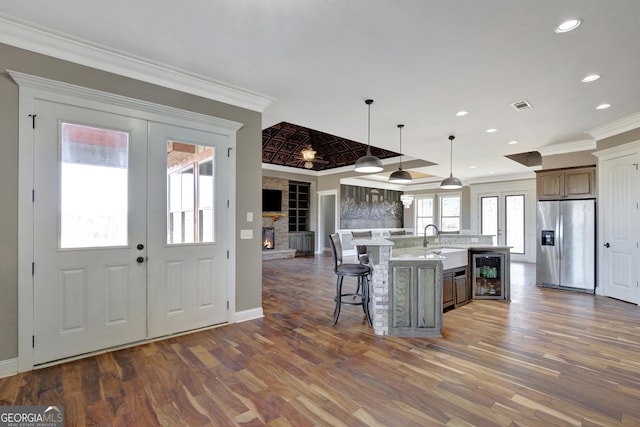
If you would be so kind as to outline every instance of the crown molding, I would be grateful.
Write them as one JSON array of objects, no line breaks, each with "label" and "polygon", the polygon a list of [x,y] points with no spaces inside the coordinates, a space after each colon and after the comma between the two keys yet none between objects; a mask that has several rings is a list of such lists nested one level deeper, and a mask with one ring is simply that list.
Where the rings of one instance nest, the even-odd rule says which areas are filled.
[{"label": "crown molding", "polygon": [[78,38],[29,23],[17,20],[6,15],[0,14],[0,42],[23,49],[131,78],[198,96],[261,113],[276,100],[273,98],[181,69],[100,45],[89,43]]},{"label": "crown molding", "polygon": [[594,150],[597,148],[596,144],[596,140],[586,139],[582,140],[569,142],[550,145],[540,147],[536,150],[543,156],[553,155],[590,150]]},{"label": "crown molding", "polygon": [[640,112],[639,112],[596,128],[586,132],[596,140],[600,140],[614,136],[640,127]]}]

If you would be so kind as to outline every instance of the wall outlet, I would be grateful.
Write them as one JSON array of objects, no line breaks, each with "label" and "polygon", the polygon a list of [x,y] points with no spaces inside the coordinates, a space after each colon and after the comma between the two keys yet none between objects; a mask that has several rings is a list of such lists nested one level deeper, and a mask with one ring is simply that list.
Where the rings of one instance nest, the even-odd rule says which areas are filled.
[{"label": "wall outlet", "polygon": [[470,243],[478,243],[479,239],[476,237],[471,237],[470,241],[472,242]]},{"label": "wall outlet", "polygon": [[244,230],[245,229],[241,230],[240,237],[242,239],[252,239],[253,237],[253,231],[252,229]]}]

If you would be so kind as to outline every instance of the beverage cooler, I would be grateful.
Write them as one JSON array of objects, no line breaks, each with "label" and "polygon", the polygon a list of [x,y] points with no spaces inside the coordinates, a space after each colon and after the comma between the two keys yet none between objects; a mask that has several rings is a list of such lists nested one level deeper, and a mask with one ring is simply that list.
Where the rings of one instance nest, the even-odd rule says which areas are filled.
[{"label": "beverage cooler", "polygon": [[505,255],[501,253],[476,253],[472,255],[472,285],[473,298],[478,299],[508,299],[506,287],[505,265]]}]

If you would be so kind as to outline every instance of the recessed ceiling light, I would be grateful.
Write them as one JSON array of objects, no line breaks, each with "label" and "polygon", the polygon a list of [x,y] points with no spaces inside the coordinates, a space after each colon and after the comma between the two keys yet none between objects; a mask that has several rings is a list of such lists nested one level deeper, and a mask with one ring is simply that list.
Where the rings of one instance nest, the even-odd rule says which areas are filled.
[{"label": "recessed ceiling light", "polygon": [[513,145],[518,143],[518,141],[514,140],[508,142],[509,145]]},{"label": "recessed ceiling light", "polygon": [[486,132],[488,133],[492,133],[497,132],[497,129],[493,128],[489,128],[491,129],[487,129]]},{"label": "recessed ceiling light", "polygon": [[473,165],[468,168],[473,169],[477,168],[477,166]]},{"label": "recessed ceiling light", "polygon": [[461,117],[461,116],[465,116],[469,114],[467,111],[461,110],[462,111],[458,111],[455,115]]},{"label": "recessed ceiling light", "polygon": [[605,103],[599,105],[595,108],[598,110],[602,110],[607,109],[611,107],[611,104]]},{"label": "recessed ceiling light", "polygon": [[556,33],[563,33],[571,31],[575,29],[581,24],[581,20],[579,19],[570,19],[560,24],[555,30]]},{"label": "recessed ceiling light", "polygon": [[580,81],[586,83],[595,81],[599,79],[600,79],[601,76],[597,74],[591,74],[586,76]]}]

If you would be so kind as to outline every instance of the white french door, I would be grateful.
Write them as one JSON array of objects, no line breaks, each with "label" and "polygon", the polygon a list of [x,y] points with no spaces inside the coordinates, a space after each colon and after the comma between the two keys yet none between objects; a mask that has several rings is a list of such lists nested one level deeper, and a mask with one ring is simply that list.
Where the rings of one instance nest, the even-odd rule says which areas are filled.
[{"label": "white french door", "polygon": [[148,257],[149,327],[149,337],[156,337],[225,322],[227,317],[227,189],[227,142],[224,136],[196,130],[150,122],[149,131],[148,232],[149,253]]},{"label": "white french door", "polygon": [[486,194],[480,195],[480,216],[481,234],[487,234],[494,235],[494,244],[499,245],[506,245],[512,247],[511,254],[524,254],[525,250],[525,209],[526,205],[525,194],[519,192],[514,193]]},{"label": "white french door", "polygon": [[147,123],[141,120],[44,101],[36,101],[38,124],[35,134],[34,149],[34,363],[38,364],[144,339],[146,335],[146,265],[137,261],[138,257],[145,257],[146,253],[137,249],[138,243],[146,247],[146,173]]},{"label": "white french door", "polygon": [[[33,245],[34,365],[147,339],[221,323],[227,320],[227,184],[226,138],[222,135],[151,122],[122,115],[39,100],[33,105],[39,121],[34,135],[33,168],[34,196],[33,213],[34,241]],[[181,179],[177,186],[175,178],[176,173]]]}]

